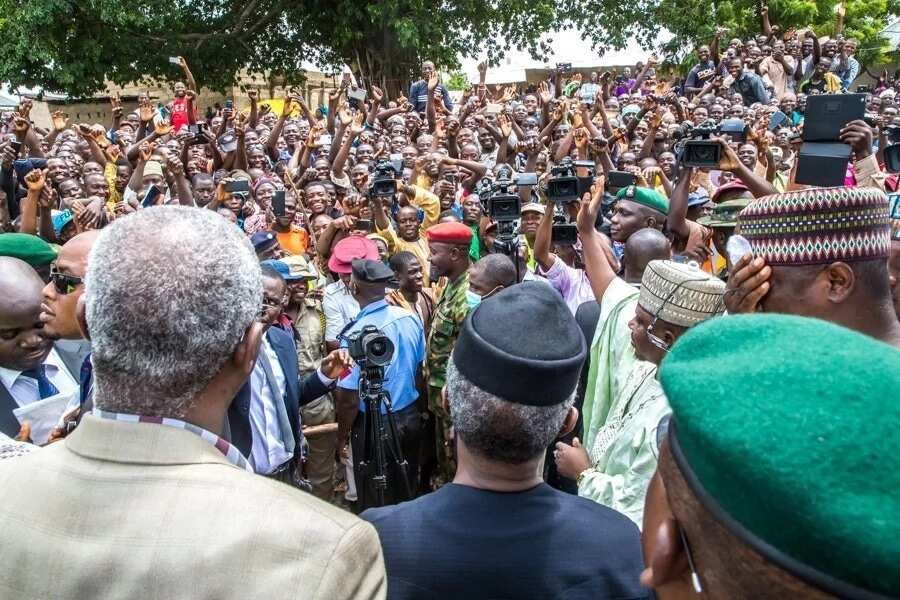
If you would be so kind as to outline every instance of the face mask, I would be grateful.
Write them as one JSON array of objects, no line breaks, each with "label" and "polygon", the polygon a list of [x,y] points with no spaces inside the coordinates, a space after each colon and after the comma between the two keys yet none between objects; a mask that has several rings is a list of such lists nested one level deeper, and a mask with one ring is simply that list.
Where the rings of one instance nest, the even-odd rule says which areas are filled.
[{"label": "face mask", "polygon": [[466,290],[466,300],[470,311],[475,309],[482,301],[482,297],[475,293],[470,290]]}]

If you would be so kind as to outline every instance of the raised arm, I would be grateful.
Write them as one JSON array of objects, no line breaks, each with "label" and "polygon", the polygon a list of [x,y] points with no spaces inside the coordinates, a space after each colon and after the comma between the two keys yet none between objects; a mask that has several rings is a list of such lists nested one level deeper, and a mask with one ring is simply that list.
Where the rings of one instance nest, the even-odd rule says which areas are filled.
[{"label": "raised arm", "polygon": [[336,179],[343,179],[345,176],[344,167],[349,156],[350,149],[353,143],[364,129],[363,123],[365,116],[361,111],[354,118],[352,122],[349,126],[349,133],[341,145],[333,161],[331,170],[332,176]]},{"label": "raised arm", "polygon": [[199,91],[196,82],[192,73],[190,70],[186,61],[183,57],[179,57],[179,64],[184,74],[186,81],[186,87],[192,90]]},{"label": "raised arm", "polygon": [[617,272],[609,258],[610,251],[608,241],[595,229],[595,225],[605,189],[605,177],[601,176],[595,181],[590,193],[586,193],[582,198],[576,222],[578,232],[582,245],[586,272],[596,299],[600,302],[609,286],[617,276]]}]

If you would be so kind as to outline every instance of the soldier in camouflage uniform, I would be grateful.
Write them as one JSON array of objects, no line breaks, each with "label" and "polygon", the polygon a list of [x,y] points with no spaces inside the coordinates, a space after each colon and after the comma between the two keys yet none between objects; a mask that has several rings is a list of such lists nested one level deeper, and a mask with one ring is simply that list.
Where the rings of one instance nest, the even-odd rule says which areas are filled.
[{"label": "soldier in camouflage uniform", "polygon": [[471,229],[459,223],[444,223],[428,228],[427,235],[430,251],[431,275],[433,279],[443,276],[448,277],[448,284],[443,290],[436,304],[427,345],[426,368],[429,397],[429,409],[435,418],[438,471],[438,483],[442,484],[451,481],[455,473],[455,464],[451,432],[452,421],[449,414],[443,407],[441,392],[445,382],[445,374],[448,361],[468,310],[466,295],[468,288],[469,247],[472,237]]}]

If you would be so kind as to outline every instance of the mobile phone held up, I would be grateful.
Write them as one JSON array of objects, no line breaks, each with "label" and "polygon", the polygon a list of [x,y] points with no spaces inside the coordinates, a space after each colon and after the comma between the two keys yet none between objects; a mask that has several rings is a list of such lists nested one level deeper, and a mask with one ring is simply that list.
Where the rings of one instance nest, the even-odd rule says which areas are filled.
[{"label": "mobile phone held up", "polygon": [[156,204],[157,200],[162,193],[162,191],[160,187],[156,185],[150,185],[147,190],[143,199],[141,203],[142,208],[148,208],[153,206]]},{"label": "mobile phone held up", "polygon": [[272,206],[273,212],[276,217],[282,217],[286,216],[285,195],[285,190],[277,190],[274,195],[272,199]]}]

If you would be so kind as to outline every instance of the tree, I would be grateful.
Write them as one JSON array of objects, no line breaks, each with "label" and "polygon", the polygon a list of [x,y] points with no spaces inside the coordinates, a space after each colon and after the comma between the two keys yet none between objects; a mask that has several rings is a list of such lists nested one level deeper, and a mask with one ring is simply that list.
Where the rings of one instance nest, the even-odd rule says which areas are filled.
[{"label": "tree", "polygon": [[561,0],[461,0],[437,5],[425,0],[301,0],[289,3],[276,0],[157,0],[151,3],[133,0],[0,0],[0,78],[15,85],[42,86],[45,90],[83,96],[103,89],[107,79],[121,85],[145,78],[178,79],[182,73],[167,60],[169,56],[185,56],[199,84],[221,90],[233,83],[242,68],[295,82],[303,78],[303,59],[325,68],[346,64],[368,85],[376,83],[396,94],[419,72],[422,60],[431,59],[444,68],[458,68],[458,55],[486,54],[495,62],[512,46],[529,50],[538,57],[548,50],[540,35],[556,25]]},{"label": "tree", "polygon": [[[888,62],[890,52],[894,50],[880,35],[890,16],[900,10],[900,0],[772,0],[768,3],[769,21],[780,28],[779,37],[789,29],[800,29],[811,26],[818,36],[833,36],[838,22],[837,13],[838,5],[844,4],[845,14],[842,33],[845,38],[855,38],[861,43],[856,56],[865,64],[878,64]],[[660,0],[651,19],[644,22],[648,30],[655,32],[661,23],[675,37],[664,46],[669,54],[679,54],[712,40],[716,27],[722,26],[728,29],[724,43],[734,37],[745,39],[762,32],[760,11],[761,3],[757,0]]]}]

